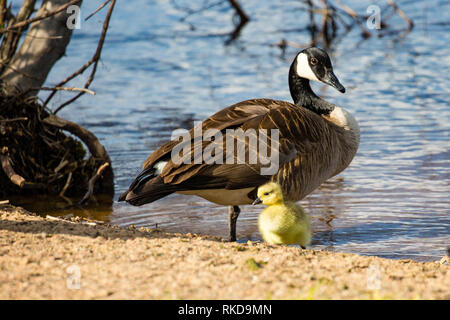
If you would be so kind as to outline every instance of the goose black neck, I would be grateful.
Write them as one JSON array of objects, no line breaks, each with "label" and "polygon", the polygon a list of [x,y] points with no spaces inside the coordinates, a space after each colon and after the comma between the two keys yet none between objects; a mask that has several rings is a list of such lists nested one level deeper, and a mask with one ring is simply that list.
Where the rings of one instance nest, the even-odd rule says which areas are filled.
[{"label": "goose black neck", "polygon": [[316,95],[311,88],[310,84],[308,79],[303,78],[298,75],[296,71],[296,62],[291,65],[289,73],[289,86],[291,95],[293,99],[295,105],[303,107],[308,109],[320,115],[324,114],[327,115],[334,110],[334,106]]}]

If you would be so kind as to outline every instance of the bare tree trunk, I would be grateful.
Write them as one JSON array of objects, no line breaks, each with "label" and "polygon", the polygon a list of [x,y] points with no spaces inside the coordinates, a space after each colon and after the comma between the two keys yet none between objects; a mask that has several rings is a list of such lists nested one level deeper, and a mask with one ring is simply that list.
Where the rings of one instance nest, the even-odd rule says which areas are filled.
[{"label": "bare tree trunk", "polygon": [[[63,11],[50,17],[33,23],[20,48],[14,55],[11,60],[7,65],[0,77],[3,86],[4,94],[11,95],[20,92],[28,92],[29,95],[36,95],[39,90],[30,90],[42,86],[54,64],[64,55],[66,48],[70,41],[72,30],[66,26],[70,15],[65,9]],[[42,16],[70,2],[70,0],[45,0],[42,5],[36,16]],[[81,0],[77,5],[81,6]]]}]

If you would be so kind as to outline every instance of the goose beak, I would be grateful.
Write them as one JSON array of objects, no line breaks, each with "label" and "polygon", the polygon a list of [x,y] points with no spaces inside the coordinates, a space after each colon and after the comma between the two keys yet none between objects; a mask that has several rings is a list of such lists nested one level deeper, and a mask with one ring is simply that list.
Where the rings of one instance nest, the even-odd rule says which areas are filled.
[{"label": "goose beak", "polygon": [[328,70],[325,75],[325,76],[322,81],[322,82],[327,84],[335,88],[342,93],[345,93],[345,87],[341,84],[336,76],[332,70]]},{"label": "goose beak", "polygon": [[259,204],[263,202],[262,201],[259,197],[257,198],[256,198],[252,204],[253,205]]}]

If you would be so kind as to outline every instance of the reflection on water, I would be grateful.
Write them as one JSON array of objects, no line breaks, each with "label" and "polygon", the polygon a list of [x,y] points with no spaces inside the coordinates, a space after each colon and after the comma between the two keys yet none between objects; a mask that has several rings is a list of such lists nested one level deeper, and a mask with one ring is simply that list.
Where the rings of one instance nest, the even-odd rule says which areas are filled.
[{"label": "reflection on water", "polygon": [[93,220],[108,221],[110,215],[113,210],[113,204],[109,195],[95,195],[90,198],[88,206],[81,206],[77,204],[81,199],[81,197],[77,199],[70,199],[66,197],[62,197],[46,195],[39,195],[37,200],[35,197],[22,197],[14,196],[9,199],[11,203],[18,204],[43,216],[49,215],[56,216],[65,216],[69,217],[74,216],[79,216]]},{"label": "reflection on water", "polygon": [[[388,257],[422,260],[439,259],[449,244],[450,224],[450,106],[450,59],[448,55],[450,36],[446,22],[450,17],[450,3],[438,0],[424,2],[406,0],[397,2],[416,24],[412,32],[402,37],[373,37],[361,42],[360,30],[355,29],[337,43],[331,52],[336,74],[348,90],[344,96],[328,87],[313,84],[318,93],[353,113],[361,126],[361,142],[359,151],[349,168],[323,185],[300,203],[311,216],[314,233],[312,247]],[[277,47],[271,45],[285,38],[301,43],[310,41],[307,32],[299,31],[302,12],[297,1],[245,1],[245,6],[252,18],[235,42],[225,46],[226,36],[212,36],[230,29],[231,13],[212,10],[183,22],[184,13],[171,6],[170,2],[137,0],[132,7],[123,2],[118,2],[102,57],[102,62],[92,88],[98,94],[94,98],[86,96],[64,110],[62,116],[78,122],[94,132],[110,153],[116,178],[116,196],[125,190],[150,152],[167,140],[175,128],[191,128],[193,121],[200,120],[228,105],[248,98],[268,97],[290,101],[287,79],[289,64],[297,50],[288,47],[283,58]],[[121,225],[150,226],[157,224],[168,231],[187,232],[225,236],[227,232],[227,209],[195,197],[173,195],[151,204],[137,207],[115,202],[112,206],[93,205],[84,209],[63,210],[60,214],[72,213]],[[80,30],[76,30],[66,58],[52,72],[48,83],[53,83],[67,76],[67,65],[82,65],[93,52],[100,28],[100,19],[84,22]],[[262,207],[243,206],[237,229],[240,240],[259,239],[256,221]],[[350,1],[352,7],[363,13],[370,2]],[[65,206],[60,201],[43,199],[47,206]],[[84,4],[84,13],[94,11],[95,2]],[[59,213],[54,209],[41,207],[40,212]],[[63,102],[67,93],[61,92],[59,98]]]}]

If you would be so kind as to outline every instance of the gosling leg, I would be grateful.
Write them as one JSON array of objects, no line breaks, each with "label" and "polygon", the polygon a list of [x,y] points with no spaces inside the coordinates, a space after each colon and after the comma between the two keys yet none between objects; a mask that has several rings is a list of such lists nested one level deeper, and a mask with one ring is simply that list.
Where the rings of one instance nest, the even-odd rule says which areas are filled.
[{"label": "gosling leg", "polygon": [[237,206],[229,206],[228,214],[228,226],[229,228],[228,241],[232,242],[236,241],[236,224],[238,217],[240,213],[240,208]]}]

